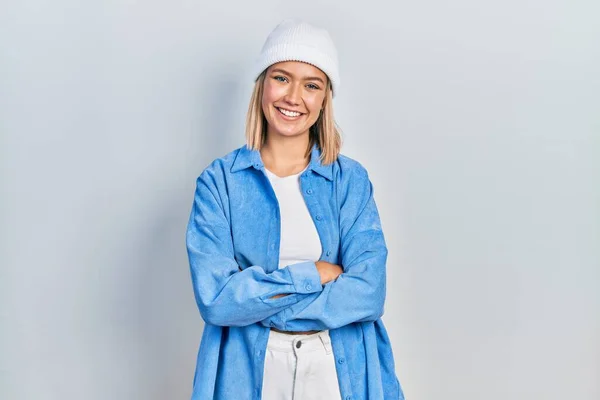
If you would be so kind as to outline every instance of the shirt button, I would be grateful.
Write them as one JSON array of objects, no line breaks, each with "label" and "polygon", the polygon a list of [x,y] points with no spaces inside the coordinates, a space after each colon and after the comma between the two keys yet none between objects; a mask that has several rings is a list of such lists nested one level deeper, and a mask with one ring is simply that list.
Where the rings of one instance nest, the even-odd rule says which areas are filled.
[{"label": "shirt button", "polygon": [[351,400],[352,398],[352,396],[348,395],[348,397],[347,395],[345,399],[347,400]]},{"label": "shirt button", "polygon": [[305,287],[306,290],[310,291],[312,288],[313,287],[309,284],[306,284]]},{"label": "shirt button", "polygon": [[313,193],[313,190],[311,189],[309,189],[305,192],[310,195],[311,194]]},{"label": "shirt button", "polygon": [[320,215],[317,215],[316,218],[319,222],[320,221],[324,218]]},{"label": "shirt button", "polygon": [[260,168],[260,164],[259,163],[255,163],[254,165],[258,170]]},{"label": "shirt button", "polygon": [[300,348],[302,344],[301,340],[300,342],[299,340],[296,344],[296,348]]},{"label": "shirt button", "polygon": [[331,251],[329,249],[326,253],[327,256],[330,256],[331,255]]},{"label": "shirt button", "polygon": [[346,361],[342,358],[339,358],[338,361],[339,364],[342,364]]}]

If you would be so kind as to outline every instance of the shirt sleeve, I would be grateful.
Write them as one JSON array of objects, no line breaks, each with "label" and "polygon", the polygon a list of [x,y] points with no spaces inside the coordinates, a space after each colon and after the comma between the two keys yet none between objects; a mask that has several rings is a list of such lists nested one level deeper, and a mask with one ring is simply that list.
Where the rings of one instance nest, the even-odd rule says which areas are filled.
[{"label": "shirt sleeve", "polygon": [[383,315],[386,289],[386,262],[388,253],[376,204],[373,195],[373,187],[365,169],[361,168],[353,176],[341,201],[340,212],[341,259],[343,272],[336,280],[326,284],[321,292],[311,294],[261,322],[265,326],[270,326],[289,331],[298,331],[332,329],[356,322],[375,321]]},{"label": "shirt sleeve", "polygon": [[[222,207],[213,177],[204,172],[198,179],[191,213],[187,228],[186,243],[195,298],[202,317],[206,323],[221,326],[243,326],[258,322],[274,314],[299,301],[308,294],[319,292],[323,289],[318,271],[314,262],[305,262],[293,264],[270,273],[266,273],[262,266],[254,265],[241,270],[234,257],[234,250],[230,227]],[[271,298],[279,294],[290,294],[277,298]]]}]

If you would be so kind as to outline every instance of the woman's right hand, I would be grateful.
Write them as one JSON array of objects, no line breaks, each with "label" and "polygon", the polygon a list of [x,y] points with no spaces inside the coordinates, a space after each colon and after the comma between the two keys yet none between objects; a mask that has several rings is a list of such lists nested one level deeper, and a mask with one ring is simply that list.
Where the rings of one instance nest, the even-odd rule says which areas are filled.
[{"label": "woman's right hand", "polygon": [[321,278],[321,284],[323,285],[336,279],[339,275],[343,273],[341,266],[324,261],[316,261],[315,264]]}]

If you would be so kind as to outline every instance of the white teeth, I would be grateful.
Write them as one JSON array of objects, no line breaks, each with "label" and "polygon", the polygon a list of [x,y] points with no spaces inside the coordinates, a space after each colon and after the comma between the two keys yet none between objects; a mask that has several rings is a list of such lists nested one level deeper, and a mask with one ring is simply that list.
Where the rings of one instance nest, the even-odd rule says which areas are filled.
[{"label": "white teeth", "polygon": [[289,117],[296,117],[300,115],[301,115],[301,113],[289,111],[281,108],[278,108],[279,111],[283,114]]}]

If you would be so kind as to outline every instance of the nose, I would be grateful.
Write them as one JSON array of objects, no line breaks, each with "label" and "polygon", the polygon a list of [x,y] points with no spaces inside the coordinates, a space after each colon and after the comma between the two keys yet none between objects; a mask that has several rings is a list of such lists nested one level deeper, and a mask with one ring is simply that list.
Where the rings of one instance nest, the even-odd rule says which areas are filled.
[{"label": "nose", "polygon": [[287,91],[285,96],[284,97],[284,101],[285,101],[289,104],[295,106],[299,105],[301,101],[301,89],[300,85],[296,84],[290,84],[292,85],[288,85],[288,91]]}]

